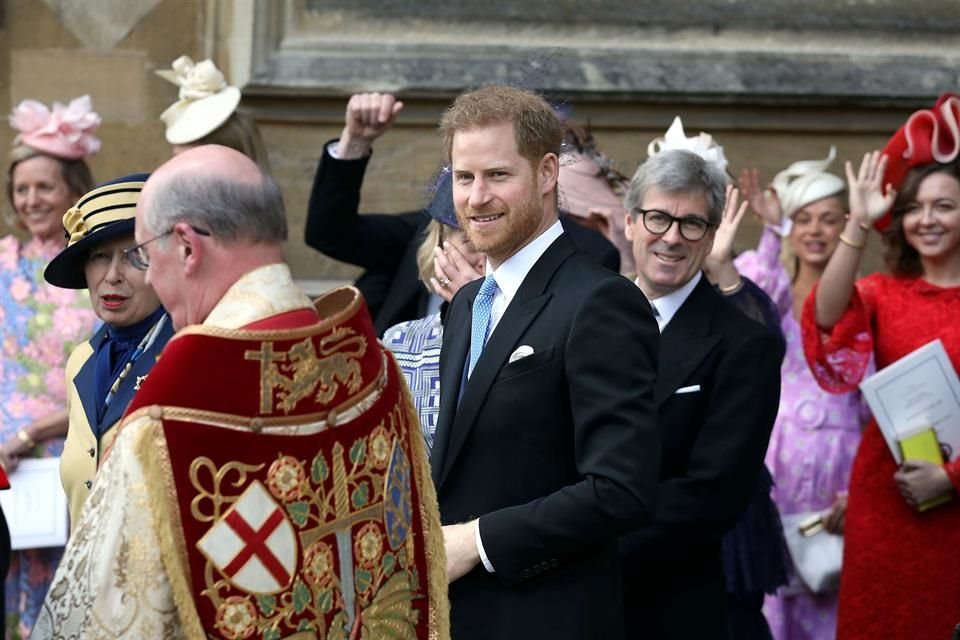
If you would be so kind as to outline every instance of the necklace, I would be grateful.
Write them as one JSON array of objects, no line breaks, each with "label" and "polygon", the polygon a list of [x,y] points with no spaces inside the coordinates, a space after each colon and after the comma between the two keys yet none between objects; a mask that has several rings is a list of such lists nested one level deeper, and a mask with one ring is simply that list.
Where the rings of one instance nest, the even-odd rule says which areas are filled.
[{"label": "necklace", "polygon": [[138,358],[151,347],[168,319],[168,315],[165,312],[158,321],[144,337],[137,347],[111,387],[104,401],[105,406],[109,406],[123,381],[125,380]]}]

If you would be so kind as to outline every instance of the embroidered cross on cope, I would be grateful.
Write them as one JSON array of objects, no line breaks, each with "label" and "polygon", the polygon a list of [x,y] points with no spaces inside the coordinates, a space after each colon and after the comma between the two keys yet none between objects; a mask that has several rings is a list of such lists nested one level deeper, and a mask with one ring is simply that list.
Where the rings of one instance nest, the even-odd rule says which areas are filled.
[{"label": "embroidered cross on cope", "polygon": [[198,542],[197,547],[232,584],[245,591],[263,594],[277,593],[287,588],[297,567],[298,547],[292,526],[283,509],[259,481],[254,481],[226,513],[221,516]]},{"label": "embroidered cross on cope", "polygon": [[290,575],[275,554],[267,546],[266,541],[284,520],[284,514],[277,507],[258,530],[254,530],[246,520],[236,511],[230,512],[225,519],[227,523],[246,545],[223,570],[231,578],[243,568],[252,557],[256,556],[267,570],[281,586],[290,582]]}]

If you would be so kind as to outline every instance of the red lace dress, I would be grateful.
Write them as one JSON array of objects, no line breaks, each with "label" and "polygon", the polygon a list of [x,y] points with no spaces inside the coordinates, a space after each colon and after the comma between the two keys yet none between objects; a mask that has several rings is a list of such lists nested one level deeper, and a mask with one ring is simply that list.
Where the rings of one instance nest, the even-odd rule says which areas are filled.
[{"label": "red lace dress", "polygon": [[[837,638],[841,640],[889,638],[949,638],[955,625],[960,622],[960,499],[920,514],[904,502],[893,480],[896,464],[876,424],[872,419],[864,434],[851,471],[845,534],[844,566],[841,581]],[[858,281],[848,309],[830,333],[820,332],[815,323],[815,289],[805,303],[802,324],[805,354],[816,379],[826,390],[839,393],[855,390],[873,353],[878,370],[939,337],[956,369],[960,361],[960,288],[942,289],[919,279],[874,274]],[[960,490],[960,459],[945,466],[956,489]]]}]

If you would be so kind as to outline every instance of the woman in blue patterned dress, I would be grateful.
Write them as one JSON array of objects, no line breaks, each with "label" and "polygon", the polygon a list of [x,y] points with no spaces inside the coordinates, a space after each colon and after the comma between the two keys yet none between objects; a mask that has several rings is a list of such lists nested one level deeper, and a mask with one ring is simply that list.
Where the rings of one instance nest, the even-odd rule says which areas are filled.
[{"label": "woman in blue patterned dress", "polygon": [[[421,428],[429,453],[432,448],[440,402],[439,363],[443,333],[442,308],[422,318],[400,323],[386,330],[383,337],[383,344],[393,352],[409,388],[420,419]],[[446,302],[465,284],[483,275],[485,257],[468,243],[462,232],[455,224],[455,217],[434,214],[432,209],[428,209],[434,217],[428,226],[417,256],[421,281]]]}]

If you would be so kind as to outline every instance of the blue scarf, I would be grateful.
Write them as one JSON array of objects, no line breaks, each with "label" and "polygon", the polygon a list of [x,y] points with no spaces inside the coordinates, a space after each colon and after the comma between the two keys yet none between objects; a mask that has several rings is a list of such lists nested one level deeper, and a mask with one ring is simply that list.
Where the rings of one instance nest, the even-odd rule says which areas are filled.
[{"label": "blue scarf", "polygon": [[164,308],[160,306],[146,318],[130,326],[118,327],[108,324],[107,332],[97,348],[95,356],[95,388],[98,425],[92,427],[98,438],[102,434],[98,424],[102,422],[107,407],[106,399],[111,387],[143,339],[165,312]]}]

